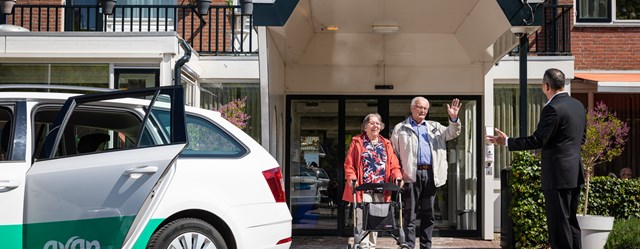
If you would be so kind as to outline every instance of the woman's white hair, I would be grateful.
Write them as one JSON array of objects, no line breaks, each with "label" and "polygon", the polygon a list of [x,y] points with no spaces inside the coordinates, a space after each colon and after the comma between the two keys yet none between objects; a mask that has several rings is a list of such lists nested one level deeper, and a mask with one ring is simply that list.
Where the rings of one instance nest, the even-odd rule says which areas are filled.
[{"label": "woman's white hair", "polygon": [[369,122],[372,116],[373,117],[377,117],[380,121],[381,126],[381,130],[383,130],[385,128],[385,124],[382,121],[382,120],[381,116],[377,113],[371,113],[364,117],[362,124],[361,125],[361,132],[365,132],[365,128],[366,126]]}]

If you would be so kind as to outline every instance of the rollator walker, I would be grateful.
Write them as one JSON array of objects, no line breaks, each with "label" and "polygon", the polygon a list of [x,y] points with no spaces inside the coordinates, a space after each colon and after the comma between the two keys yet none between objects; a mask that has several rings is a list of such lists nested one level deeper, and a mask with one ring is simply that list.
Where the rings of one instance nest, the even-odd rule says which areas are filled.
[{"label": "rollator walker", "polygon": [[[353,215],[353,234],[354,240],[353,245],[349,244],[347,248],[352,249],[359,249],[363,248],[360,244],[364,238],[368,236],[371,232],[387,233],[396,240],[398,246],[403,249],[410,249],[405,240],[405,236],[403,228],[402,199],[400,188],[400,180],[395,183],[366,183],[356,187],[356,181],[352,181],[354,206]],[[360,191],[374,191],[379,192],[390,191],[396,194],[396,201],[384,202],[363,202],[357,203],[356,193]],[[358,219],[356,211],[359,207],[362,211],[362,232],[360,235],[357,229]],[[399,221],[397,224],[395,214],[397,209],[399,213]],[[399,231],[397,236],[392,232]]]}]

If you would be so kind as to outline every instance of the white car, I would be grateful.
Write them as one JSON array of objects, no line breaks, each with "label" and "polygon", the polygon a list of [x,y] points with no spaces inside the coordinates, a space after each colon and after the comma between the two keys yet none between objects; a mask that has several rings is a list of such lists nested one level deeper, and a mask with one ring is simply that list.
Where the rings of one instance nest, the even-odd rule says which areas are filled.
[{"label": "white car", "polygon": [[291,244],[291,215],[286,203],[281,169],[273,157],[249,136],[222,118],[219,113],[195,108],[184,107],[182,87],[163,87],[147,89],[82,95],[38,92],[0,92],[0,148],[0,249],[30,248],[45,249],[82,248],[86,249],[125,248],[289,248]]}]

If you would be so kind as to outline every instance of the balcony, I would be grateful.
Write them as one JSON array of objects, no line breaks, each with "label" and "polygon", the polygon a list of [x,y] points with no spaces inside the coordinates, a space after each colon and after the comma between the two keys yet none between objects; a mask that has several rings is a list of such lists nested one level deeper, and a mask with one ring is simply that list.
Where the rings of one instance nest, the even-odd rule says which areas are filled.
[{"label": "balcony", "polygon": [[[529,54],[536,56],[571,56],[571,13],[572,5],[555,5],[546,3],[542,8],[543,13],[542,16],[543,19],[541,28],[529,36]],[[510,52],[511,56],[518,56],[518,46]]]},{"label": "balcony", "polygon": [[571,55],[571,13],[572,5],[545,5],[543,8],[543,25],[539,30],[535,32],[529,46],[530,52],[537,55],[566,56]]},{"label": "balcony", "polygon": [[112,15],[102,15],[100,6],[92,5],[15,5],[13,13],[9,15],[0,14],[0,24],[12,24],[26,28],[33,32],[160,32],[175,31],[201,55],[232,55],[236,56],[249,55],[257,55],[257,36],[253,28],[253,20],[251,15],[242,15],[240,6],[212,5],[209,10],[209,15],[199,15],[194,6],[184,5],[116,5]]}]

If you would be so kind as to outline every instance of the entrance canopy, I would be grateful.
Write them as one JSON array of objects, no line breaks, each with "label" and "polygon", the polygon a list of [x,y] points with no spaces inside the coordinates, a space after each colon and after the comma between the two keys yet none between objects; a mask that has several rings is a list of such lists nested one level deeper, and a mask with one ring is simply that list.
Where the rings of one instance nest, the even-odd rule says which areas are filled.
[{"label": "entrance canopy", "polygon": [[[499,5],[495,0],[334,0],[300,0],[285,25],[281,27],[269,27],[270,57],[277,55],[284,65],[285,87],[292,92],[336,92],[331,89],[340,89],[340,93],[349,92],[374,92],[374,85],[392,84],[398,92],[412,93],[416,91],[407,86],[429,84],[437,92],[452,92],[448,83],[457,84],[461,88],[481,93],[485,73],[505,54],[517,44],[517,38],[510,30],[511,25]],[[305,87],[295,86],[306,81]]]}]

